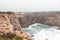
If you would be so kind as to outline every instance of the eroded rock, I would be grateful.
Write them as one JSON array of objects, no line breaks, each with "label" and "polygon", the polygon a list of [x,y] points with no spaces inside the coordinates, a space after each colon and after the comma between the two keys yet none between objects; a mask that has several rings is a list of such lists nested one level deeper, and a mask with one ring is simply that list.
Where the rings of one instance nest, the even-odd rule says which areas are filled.
[{"label": "eroded rock", "polygon": [[3,35],[8,34],[6,33],[11,33],[15,34],[20,37],[21,37],[25,40],[32,40],[32,38],[25,33],[21,31],[21,25],[20,25],[17,17],[16,14],[0,14],[0,34]]}]

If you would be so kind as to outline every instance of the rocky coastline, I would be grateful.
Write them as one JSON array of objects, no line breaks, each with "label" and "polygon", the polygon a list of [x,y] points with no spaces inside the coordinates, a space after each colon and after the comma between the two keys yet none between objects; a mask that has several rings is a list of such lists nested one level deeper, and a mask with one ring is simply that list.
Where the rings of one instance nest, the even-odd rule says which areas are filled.
[{"label": "rocky coastline", "polygon": [[[23,38],[23,40],[33,40],[32,37],[23,32],[22,32],[21,28],[25,28],[30,26],[29,25],[36,23],[39,23],[51,26],[56,26],[60,27],[60,18],[59,20],[60,16],[60,11],[54,11],[50,12],[0,12],[0,33],[1,35],[9,33],[17,34],[16,35]],[[2,24],[3,24],[3,25],[2,26]]]},{"label": "rocky coastline", "polygon": [[[20,23],[18,22],[18,19],[17,17],[16,14],[13,13],[10,14],[8,13],[8,14],[4,12],[4,13],[2,13],[0,14],[0,34],[2,38],[1,40],[3,40],[3,38],[5,39],[3,35],[5,35],[5,37],[7,37],[7,38],[10,37],[9,39],[6,39],[6,40],[10,40],[11,37],[14,36],[12,40],[17,40],[18,39],[18,40],[32,40],[31,36],[30,36],[25,33],[21,31],[21,26]],[[19,36],[16,38],[16,36]],[[14,35],[16,35],[15,37]],[[18,39],[19,37],[20,39]],[[12,35],[12,34],[14,34]],[[5,13],[5,14],[4,13]],[[3,37],[2,36],[3,36]],[[21,37],[21,38],[20,37]]]}]

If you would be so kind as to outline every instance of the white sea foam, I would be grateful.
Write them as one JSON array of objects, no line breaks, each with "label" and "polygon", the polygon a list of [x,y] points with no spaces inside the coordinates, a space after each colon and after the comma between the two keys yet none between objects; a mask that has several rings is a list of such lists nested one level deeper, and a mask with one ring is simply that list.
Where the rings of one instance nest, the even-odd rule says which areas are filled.
[{"label": "white sea foam", "polygon": [[34,37],[34,40],[48,40],[46,39],[51,40],[60,40],[60,30],[57,30],[57,27],[53,26],[55,27],[52,26],[52,27],[45,25],[37,23],[35,24],[31,24],[33,25],[29,26],[30,28],[23,30],[25,29],[21,30],[32,35],[34,35],[33,39]]}]

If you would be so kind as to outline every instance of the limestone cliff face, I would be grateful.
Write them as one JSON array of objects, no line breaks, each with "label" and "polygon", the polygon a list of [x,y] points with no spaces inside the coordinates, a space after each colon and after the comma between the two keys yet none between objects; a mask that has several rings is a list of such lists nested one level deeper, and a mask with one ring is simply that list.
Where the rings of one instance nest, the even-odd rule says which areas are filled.
[{"label": "limestone cliff face", "polygon": [[36,23],[40,23],[48,25],[56,26],[60,26],[60,11],[52,11],[50,12],[0,12],[0,14],[7,14],[8,16],[7,20],[8,19],[9,19],[11,24],[14,26],[14,30],[21,30],[21,27],[27,27],[32,24]]},{"label": "limestone cliff face", "polygon": [[[3,20],[7,21],[11,24],[12,24],[14,29],[17,30],[21,30],[21,26],[18,20],[17,16],[18,15],[12,12],[0,12],[0,16],[4,18]],[[2,21],[2,18],[1,19]]]},{"label": "limestone cliff face", "polygon": [[19,14],[21,15],[23,15],[19,17],[19,20],[22,27],[27,27],[32,24],[36,23],[40,23],[52,26],[59,26],[60,28],[60,11],[53,11],[49,12],[26,12]]},{"label": "limestone cliff face", "polygon": [[16,35],[20,36],[27,40],[32,40],[31,36],[29,36],[25,33],[21,31],[21,27],[27,27],[32,24],[36,23],[40,23],[48,25],[57,26],[59,26],[60,28],[60,11],[55,11],[57,12],[0,12],[0,33],[1,35],[5,33],[5,34],[11,32],[12,33],[16,33]]},{"label": "limestone cliff face", "polygon": [[0,14],[0,33],[2,34],[6,33],[4,34],[11,32],[13,32],[13,26],[10,22],[8,18],[8,16],[9,15],[5,14],[6,15]]},{"label": "limestone cliff face", "polygon": [[31,36],[30,36],[25,33],[21,31],[21,26],[18,20],[17,14],[16,14],[12,12],[0,12],[0,35],[6,35],[8,33],[12,33],[18,36],[23,38],[23,40],[32,40]]}]

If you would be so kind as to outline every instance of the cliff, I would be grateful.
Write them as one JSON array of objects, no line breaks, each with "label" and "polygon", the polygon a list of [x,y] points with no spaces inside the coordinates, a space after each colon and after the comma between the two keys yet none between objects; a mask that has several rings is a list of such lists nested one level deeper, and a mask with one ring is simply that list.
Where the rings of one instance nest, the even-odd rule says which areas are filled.
[{"label": "cliff", "polygon": [[60,11],[49,11],[51,12],[47,11],[49,12],[23,12],[19,15],[23,15],[19,17],[19,20],[22,27],[27,27],[32,24],[37,23],[45,24],[51,26],[59,26],[60,28]]},{"label": "cliff", "polygon": [[[21,31],[21,26],[20,23],[19,24],[18,17],[17,17],[17,14],[13,13],[13,12],[0,12],[0,38],[1,40],[5,40],[6,39],[6,40],[10,40],[11,39],[11,40],[17,40],[18,39],[18,40],[32,40],[31,36],[30,36],[25,33]],[[11,39],[11,37],[14,37]],[[16,36],[14,36],[15,34]],[[1,39],[1,37],[3,38]],[[5,35],[3,36],[3,35]],[[7,37],[5,38],[5,37]],[[9,37],[9,39],[8,38]],[[21,39],[21,38],[23,38]],[[7,39],[6,38],[7,38]],[[19,39],[20,38],[20,39]]]},{"label": "cliff", "polygon": [[[16,30],[17,29],[17,30],[22,30],[20,29],[21,27],[28,27],[30,25],[35,23],[41,23],[42,24],[50,25],[50,26],[59,26],[60,27],[60,11],[48,11],[48,12],[0,12],[0,14],[8,14],[11,24],[13,24],[14,25],[14,28]],[[16,25],[18,25],[16,26]],[[18,20],[18,21],[17,20]],[[18,26],[18,27],[17,26]]]},{"label": "cliff", "polygon": [[51,26],[59,26],[60,28],[60,11],[52,11],[50,12],[0,12],[0,33],[1,35],[9,33],[11,33],[23,38],[25,40],[32,40],[31,36],[27,35],[26,33],[22,32],[21,28],[26,27],[30,27],[28,26],[35,23],[39,23]]}]

